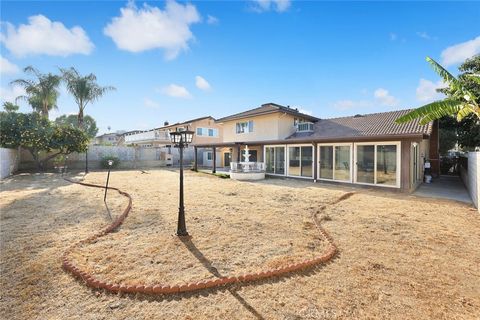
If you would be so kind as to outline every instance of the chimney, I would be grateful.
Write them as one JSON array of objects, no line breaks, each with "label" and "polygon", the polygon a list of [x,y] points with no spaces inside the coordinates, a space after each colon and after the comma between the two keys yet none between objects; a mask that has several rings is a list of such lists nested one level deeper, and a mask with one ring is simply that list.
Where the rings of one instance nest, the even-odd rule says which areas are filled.
[{"label": "chimney", "polygon": [[168,126],[169,124],[168,120],[167,122],[166,120],[164,123],[164,126]]}]

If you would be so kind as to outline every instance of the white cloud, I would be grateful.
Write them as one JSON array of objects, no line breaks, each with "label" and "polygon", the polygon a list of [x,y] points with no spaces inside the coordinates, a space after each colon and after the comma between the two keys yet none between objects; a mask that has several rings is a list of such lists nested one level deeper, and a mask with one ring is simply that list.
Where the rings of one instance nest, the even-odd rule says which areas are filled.
[{"label": "white cloud", "polygon": [[195,79],[196,80],[195,83],[197,87],[198,88],[206,91],[211,89],[211,87],[207,80],[200,76],[196,76]]},{"label": "white cloud", "polygon": [[370,101],[362,100],[356,101],[346,99],[348,100],[342,100],[336,101],[333,105],[334,108],[340,111],[343,111],[358,108],[363,108],[372,106],[372,104]]},{"label": "white cloud", "polygon": [[470,58],[475,55],[480,53],[480,35],[474,39],[461,43],[451,46],[442,51],[441,56],[443,65],[448,66],[464,62],[468,58]]},{"label": "white cloud", "polygon": [[218,18],[215,17],[211,15],[208,15],[207,18],[207,24],[214,25],[218,24],[219,22]]},{"label": "white cloud", "polygon": [[160,105],[156,102],[148,98],[145,98],[144,101],[144,106],[148,108],[155,109],[159,109],[160,107]]},{"label": "white cloud", "polygon": [[397,106],[399,102],[395,97],[389,94],[388,90],[381,88],[379,88],[374,91],[374,97],[377,102],[384,106]]},{"label": "white cloud", "polygon": [[172,0],[167,1],[164,10],[144,4],[142,8],[138,9],[133,2],[129,2],[127,6],[121,9],[121,16],[113,18],[111,22],[104,29],[104,33],[111,38],[120,49],[132,52],[139,52],[159,48],[165,50],[165,58],[170,60],[176,58],[181,51],[189,48],[188,44],[194,37],[190,29],[190,25],[194,23],[200,22],[200,16],[195,6],[189,4],[181,5]]},{"label": "white cloud", "polygon": [[175,84],[171,84],[167,86],[160,89],[160,92],[168,96],[178,98],[192,98],[192,96],[185,87]]},{"label": "white cloud", "polygon": [[253,0],[254,4],[254,5],[253,9],[258,12],[262,12],[272,10],[274,10],[278,12],[283,12],[287,10],[290,6],[291,4],[291,0]]},{"label": "white cloud", "polygon": [[4,75],[11,74],[15,74],[19,72],[19,70],[18,66],[12,63],[4,57],[0,56],[0,74],[6,74]]},{"label": "white cloud", "polygon": [[15,99],[19,96],[22,96],[26,94],[25,89],[22,87],[18,85],[11,85],[13,86],[2,87],[4,86],[0,87],[0,96],[2,101],[10,102],[15,103]]},{"label": "white cloud", "polygon": [[29,24],[20,24],[17,29],[10,23],[6,22],[6,33],[0,35],[0,41],[15,55],[20,57],[37,54],[43,54],[57,56],[67,56],[73,54],[84,54],[88,55],[93,50],[94,46],[83,29],[78,26],[68,29],[60,22],[52,21],[42,15],[28,17]]},{"label": "white cloud", "polygon": [[417,32],[416,35],[421,38],[428,40],[433,39],[427,32],[423,31],[424,32]]},{"label": "white cloud", "polygon": [[302,109],[297,110],[301,113],[308,115],[313,115],[313,112],[310,110]]},{"label": "white cloud", "polygon": [[418,101],[423,102],[432,102],[432,101],[440,99],[442,97],[442,93],[437,92],[436,89],[440,88],[445,86],[444,81],[440,80],[436,83],[433,82],[422,78],[423,79],[420,79],[418,87],[416,89],[416,97]]},{"label": "white cloud", "polygon": [[[337,110],[342,111],[361,108],[367,108],[372,107],[379,104],[382,106],[398,106],[399,100],[389,94],[388,90],[381,88],[379,88],[374,91],[373,96],[373,100],[367,99],[369,100],[353,100],[347,99],[334,102],[332,106]],[[365,89],[363,89],[362,92],[363,96],[369,92]]]}]

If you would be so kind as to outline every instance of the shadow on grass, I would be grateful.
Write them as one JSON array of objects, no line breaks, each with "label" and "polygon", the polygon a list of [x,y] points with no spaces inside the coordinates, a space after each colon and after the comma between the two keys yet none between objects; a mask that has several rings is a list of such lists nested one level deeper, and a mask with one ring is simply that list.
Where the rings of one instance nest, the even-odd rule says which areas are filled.
[{"label": "shadow on grass", "polygon": [[[200,297],[207,297],[215,294],[219,292],[228,292],[247,310],[258,319],[266,319],[261,314],[237,292],[243,288],[259,286],[263,284],[282,283],[296,276],[307,277],[312,276],[329,264],[340,258],[340,251],[333,258],[327,262],[304,270],[292,272],[269,278],[246,282],[235,283],[217,287],[190,292],[186,292],[174,294],[162,295],[136,294],[121,293],[117,294],[102,290],[88,287],[92,293],[99,291],[103,291],[108,294],[118,295],[129,300],[152,301],[178,301],[191,298]],[[212,262],[195,246],[190,237],[181,238],[182,242],[186,247],[211,274],[219,278],[223,276],[212,264]],[[82,282],[80,279],[76,281]]]},{"label": "shadow on grass", "polygon": [[[216,268],[212,264],[195,245],[192,241],[190,237],[186,237],[184,238],[180,238],[182,242],[186,247],[199,261],[211,274],[219,278],[223,277]],[[241,296],[237,291],[238,289],[232,286],[226,288],[235,299],[253,315],[258,319],[266,319],[262,315]]]}]

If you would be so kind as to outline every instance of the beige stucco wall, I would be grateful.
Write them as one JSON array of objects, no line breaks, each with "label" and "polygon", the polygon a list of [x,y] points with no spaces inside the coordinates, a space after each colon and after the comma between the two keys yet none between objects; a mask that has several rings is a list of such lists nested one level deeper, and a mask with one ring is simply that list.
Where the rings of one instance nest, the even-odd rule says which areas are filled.
[{"label": "beige stucco wall", "polygon": [[[168,129],[172,131],[176,131],[180,127],[185,127],[188,125],[189,130],[191,130],[195,132],[193,139],[192,144],[198,144],[217,143],[222,142],[223,126],[218,124],[212,119],[203,119],[198,121],[192,122],[188,124],[183,124],[181,125],[168,127]],[[198,127],[205,128],[213,128],[218,129],[218,137],[200,136],[196,135],[196,131]]]},{"label": "beige stucco wall", "polygon": [[[228,121],[223,123],[223,134],[224,142],[246,142],[255,141],[276,140],[283,139],[295,132],[294,123],[294,117],[291,115],[280,113],[273,113],[271,114],[263,115],[247,118]],[[249,121],[253,121],[253,132],[250,132],[238,134],[236,132],[236,122],[247,122]]]}]

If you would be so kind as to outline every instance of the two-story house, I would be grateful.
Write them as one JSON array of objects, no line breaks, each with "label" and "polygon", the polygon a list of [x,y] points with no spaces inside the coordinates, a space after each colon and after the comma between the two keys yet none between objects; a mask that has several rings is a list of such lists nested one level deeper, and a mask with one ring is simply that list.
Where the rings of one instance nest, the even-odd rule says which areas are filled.
[{"label": "two-story house", "polygon": [[[210,116],[203,117],[173,124],[165,123],[164,127],[155,128],[150,130],[139,132],[134,132],[124,136],[125,145],[138,146],[146,148],[167,148],[167,153],[174,156],[174,164],[177,157],[178,150],[172,147],[170,136],[170,132],[187,130],[191,130],[195,132],[193,139],[192,144],[203,144],[218,143],[222,141],[222,126],[216,123],[214,118]],[[199,164],[211,166],[213,157],[211,150],[206,150],[200,149],[201,154]],[[184,161],[186,163],[193,161],[193,147],[190,147],[185,150]]]},{"label": "two-story house", "polygon": [[250,161],[264,162],[267,174],[272,175],[344,183],[358,184],[370,186],[394,188],[404,191],[413,191],[423,180],[423,169],[426,159],[431,162],[433,173],[438,173],[438,122],[431,122],[421,126],[418,120],[398,125],[395,120],[411,110],[404,110],[329,119],[321,119],[301,113],[298,110],[276,104],[270,103],[257,108],[222,118],[216,121],[223,126],[223,143],[196,144],[197,148],[211,148],[219,151],[221,165],[228,166],[230,161],[237,162],[243,161],[241,156],[247,144],[250,151]]},{"label": "two-story house", "polygon": [[250,161],[262,161],[264,148],[262,144],[257,143],[261,141],[276,141],[285,139],[294,133],[298,130],[307,130],[311,127],[313,123],[319,120],[318,118],[302,113],[296,109],[272,103],[268,103],[256,108],[218,119],[215,121],[223,127],[223,143],[230,145],[230,148],[222,148],[220,152],[221,165],[228,167],[230,161],[244,161],[242,156],[245,144],[249,146]]}]

